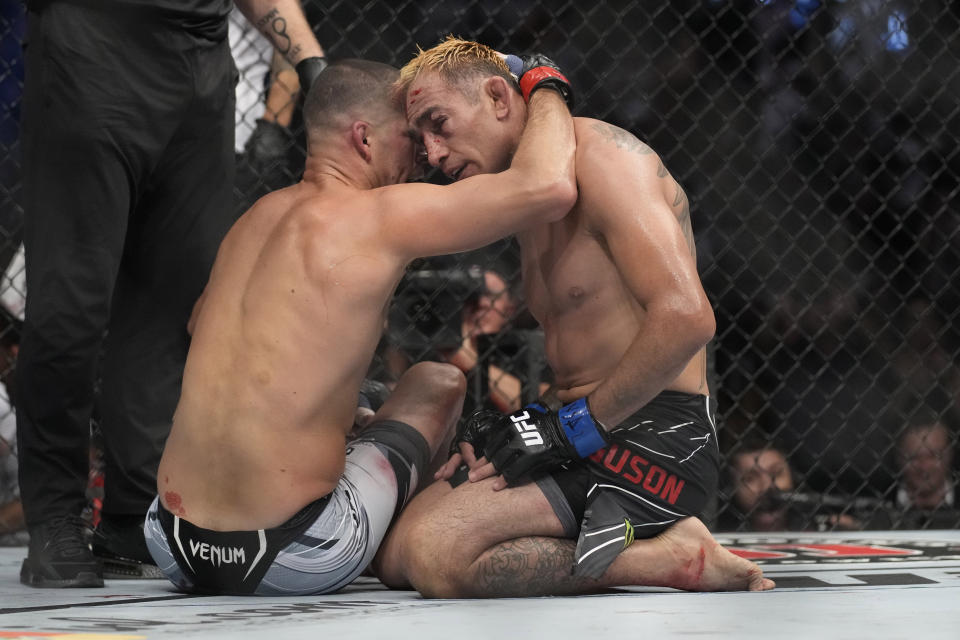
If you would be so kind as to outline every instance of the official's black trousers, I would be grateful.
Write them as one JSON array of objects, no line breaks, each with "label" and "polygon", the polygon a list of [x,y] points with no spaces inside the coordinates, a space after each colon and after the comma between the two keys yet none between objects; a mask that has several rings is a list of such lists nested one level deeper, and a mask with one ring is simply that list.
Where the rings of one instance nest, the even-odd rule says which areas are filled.
[{"label": "official's black trousers", "polygon": [[29,13],[23,116],[24,191],[27,304],[17,371],[17,404],[21,494],[28,525],[83,509],[88,471],[89,433],[101,347],[103,351],[99,414],[105,442],[105,515],[145,514],[156,492],[156,470],[178,398],[188,343],[185,326],[193,304],[202,291],[219,244],[231,222],[235,70],[227,43],[192,34],[182,25],[89,6],[54,1],[39,13]]}]

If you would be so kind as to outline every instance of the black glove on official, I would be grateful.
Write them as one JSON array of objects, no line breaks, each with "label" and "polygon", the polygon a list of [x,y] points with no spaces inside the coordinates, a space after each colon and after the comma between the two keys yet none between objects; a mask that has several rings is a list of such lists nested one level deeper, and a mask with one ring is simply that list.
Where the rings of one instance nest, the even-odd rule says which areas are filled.
[{"label": "black glove on official", "polygon": [[286,174],[287,160],[287,153],[295,143],[295,139],[291,131],[278,123],[260,118],[257,121],[255,129],[244,148],[244,156],[246,161],[262,182],[270,189],[274,189],[289,185],[292,179]]},{"label": "black glove on official", "polygon": [[530,405],[524,409],[499,418],[486,438],[484,454],[511,487],[521,484],[571,461],[588,456],[607,445],[605,430],[592,416],[585,397],[559,408],[557,412],[549,411],[539,405]]},{"label": "black glove on official", "polygon": [[301,95],[305,98],[317,77],[329,65],[324,57],[315,56],[302,59],[295,67],[299,79]]},{"label": "black glove on official", "polygon": [[573,110],[574,102],[572,87],[569,81],[561,71],[557,64],[542,54],[535,53],[518,56],[514,55],[506,55],[506,62],[512,74],[516,77],[525,101],[529,102],[531,94],[538,89],[545,87],[551,88],[559,92],[566,102],[569,109]]}]

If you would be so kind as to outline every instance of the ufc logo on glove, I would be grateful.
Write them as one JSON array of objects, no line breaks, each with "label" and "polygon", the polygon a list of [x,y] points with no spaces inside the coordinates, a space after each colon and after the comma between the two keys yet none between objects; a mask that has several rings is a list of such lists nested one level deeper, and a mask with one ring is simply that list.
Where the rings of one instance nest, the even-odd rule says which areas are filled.
[{"label": "ufc logo on glove", "polygon": [[510,415],[509,418],[513,422],[515,427],[520,434],[526,446],[543,445],[543,439],[536,426],[527,422],[531,415],[526,410],[518,415]]}]

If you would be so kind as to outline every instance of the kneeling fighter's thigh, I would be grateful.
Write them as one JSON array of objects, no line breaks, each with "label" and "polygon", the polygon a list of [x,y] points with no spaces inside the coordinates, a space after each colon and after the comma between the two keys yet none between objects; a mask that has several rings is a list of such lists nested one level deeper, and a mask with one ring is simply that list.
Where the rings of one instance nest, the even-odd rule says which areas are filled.
[{"label": "kneeling fighter's thigh", "polygon": [[493,545],[509,540],[530,536],[564,537],[563,528],[548,500],[538,486],[533,483],[497,491],[492,490],[494,477],[478,482],[465,482],[454,488],[445,480],[435,482],[412,500],[402,515],[397,527],[404,527],[411,532],[416,529],[417,535],[432,534],[431,543],[448,544],[460,552],[478,555]]}]

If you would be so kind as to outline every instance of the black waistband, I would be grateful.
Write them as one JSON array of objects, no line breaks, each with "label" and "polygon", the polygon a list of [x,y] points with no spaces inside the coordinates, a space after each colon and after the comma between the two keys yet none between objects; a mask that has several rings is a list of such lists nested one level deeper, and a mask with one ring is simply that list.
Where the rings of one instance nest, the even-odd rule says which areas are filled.
[{"label": "black waistband", "polygon": [[202,528],[174,515],[158,502],[158,519],[166,535],[172,555],[196,592],[210,594],[246,595],[253,593],[279,552],[300,537],[322,513],[329,502],[330,494],[307,505],[284,523],[274,528],[251,531],[214,531]]}]

